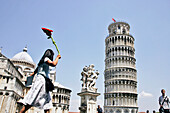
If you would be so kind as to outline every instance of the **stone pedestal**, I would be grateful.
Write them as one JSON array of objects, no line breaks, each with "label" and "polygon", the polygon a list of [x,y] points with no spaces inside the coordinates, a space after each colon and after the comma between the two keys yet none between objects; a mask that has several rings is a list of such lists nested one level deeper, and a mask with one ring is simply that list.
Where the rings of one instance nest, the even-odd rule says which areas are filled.
[{"label": "stone pedestal", "polygon": [[81,97],[81,103],[79,108],[80,112],[81,113],[97,113],[97,96],[98,96],[101,94],[99,93],[87,91],[82,92],[77,94],[78,95]]}]

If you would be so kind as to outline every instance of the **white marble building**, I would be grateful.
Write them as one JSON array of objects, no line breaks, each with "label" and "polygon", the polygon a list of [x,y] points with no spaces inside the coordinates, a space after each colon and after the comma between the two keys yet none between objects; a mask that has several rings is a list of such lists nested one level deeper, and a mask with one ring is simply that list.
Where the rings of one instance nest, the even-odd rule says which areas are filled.
[{"label": "white marble building", "polygon": [[[0,113],[16,113],[20,110],[22,106],[18,104],[17,105],[17,101],[25,95],[26,95],[31,86],[25,86],[25,82],[28,75],[33,72],[36,66],[31,57],[27,52],[27,48],[24,48],[22,52],[20,52],[17,54],[11,59],[9,59],[0,52]],[[69,109],[70,97],[71,91],[70,89],[63,86],[57,82],[55,82],[56,78],[55,77],[56,73],[55,69],[53,69],[51,68],[50,74],[50,78],[51,78],[55,86],[55,90],[51,93],[52,97],[53,104],[53,108],[51,109],[51,113],[68,113]],[[31,109],[26,112],[29,113],[44,113],[43,110],[40,110],[36,108],[32,107]]]},{"label": "white marble building", "polygon": [[104,101],[105,99],[104,106],[104,112],[107,113],[137,113],[138,111],[137,98],[138,97],[137,90],[137,71],[135,66],[136,62],[135,55],[134,40],[133,36],[129,34],[130,27],[128,23],[122,22],[117,22],[110,24],[108,28],[110,34],[106,37],[105,42],[105,70],[104,74],[105,78],[105,86]]},{"label": "white marble building", "polygon": [[15,113],[20,106],[17,105],[16,101],[21,98],[24,94],[24,92],[23,92],[25,87],[23,83],[21,82],[23,77],[23,75],[17,70],[16,69],[13,63],[6,57],[0,53],[0,113]]}]

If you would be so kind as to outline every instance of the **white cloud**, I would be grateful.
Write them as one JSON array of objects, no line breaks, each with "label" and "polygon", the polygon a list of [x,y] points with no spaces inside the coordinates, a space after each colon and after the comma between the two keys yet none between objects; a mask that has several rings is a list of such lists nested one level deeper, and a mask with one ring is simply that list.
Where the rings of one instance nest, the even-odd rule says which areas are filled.
[{"label": "white cloud", "polygon": [[139,98],[141,98],[144,97],[142,98],[147,97],[153,97],[153,96],[151,93],[147,93],[143,91],[140,93],[139,94]]}]

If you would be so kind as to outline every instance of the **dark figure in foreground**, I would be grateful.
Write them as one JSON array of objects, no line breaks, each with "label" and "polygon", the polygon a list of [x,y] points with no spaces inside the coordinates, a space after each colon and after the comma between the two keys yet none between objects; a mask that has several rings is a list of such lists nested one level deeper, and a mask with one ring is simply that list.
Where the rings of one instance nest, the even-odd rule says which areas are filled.
[{"label": "dark figure in foreground", "polygon": [[102,109],[99,104],[97,109],[98,113],[102,113]]},{"label": "dark figure in foreground", "polygon": [[20,112],[18,113],[24,113],[29,109],[32,107],[36,107],[40,109],[43,109],[45,113],[49,113],[49,110],[53,107],[52,102],[51,96],[49,92],[47,92],[47,90],[45,86],[46,82],[44,77],[49,78],[48,73],[49,75],[49,66],[53,66],[53,67],[57,65],[58,61],[61,57],[59,54],[53,62],[53,59],[54,53],[51,49],[47,49],[41,59],[38,64],[38,67],[36,69],[30,76],[32,76],[36,74],[35,79],[35,81],[31,88],[28,92],[24,99],[19,102],[20,103],[22,103],[24,105]]},{"label": "dark figure in foreground", "polygon": [[165,95],[165,91],[163,88],[161,91],[162,94],[159,98],[159,103],[160,107],[159,112],[162,113],[169,113],[170,112],[169,109],[169,104],[170,100],[169,102],[169,97]]}]

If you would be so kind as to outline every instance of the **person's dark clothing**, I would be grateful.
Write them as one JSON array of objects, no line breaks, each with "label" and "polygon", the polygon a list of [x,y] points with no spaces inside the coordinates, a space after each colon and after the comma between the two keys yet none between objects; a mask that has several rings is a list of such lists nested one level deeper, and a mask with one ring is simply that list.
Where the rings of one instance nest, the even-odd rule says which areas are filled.
[{"label": "person's dark clothing", "polygon": [[169,110],[170,109],[164,109],[164,113],[170,113]]},{"label": "person's dark clothing", "polygon": [[98,113],[102,113],[102,108],[97,108]]}]

